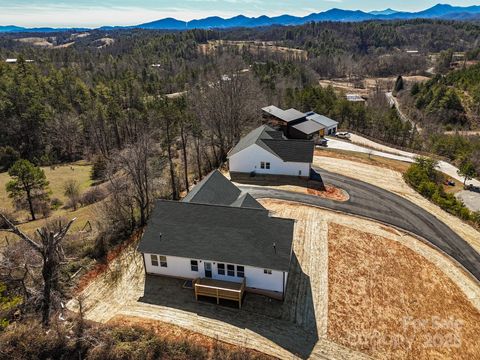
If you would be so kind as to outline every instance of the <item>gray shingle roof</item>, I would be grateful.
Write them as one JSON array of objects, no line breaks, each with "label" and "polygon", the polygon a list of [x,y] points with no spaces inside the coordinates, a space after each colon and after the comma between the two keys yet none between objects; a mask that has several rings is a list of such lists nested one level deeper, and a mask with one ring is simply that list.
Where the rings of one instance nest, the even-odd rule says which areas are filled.
[{"label": "gray shingle roof", "polygon": [[322,125],[327,128],[329,127],[338,125],[338,122],[323,115],[318,114],[314,112],[311,112],[306,114],[307,115],[307,119],[310,120],[314,121]]},{"label": "gray shingle roof", "polygon": [[[195,186],[181,201],[186,202],[208,204],[225,205],[241,207],[248,207],[260,209],[264,209],[265,208],[247,193],[243,193],[236,186],[217,170],[214,170]],[[250,198],[246,199],[247,194]]]},{"label": "gray shingle roof", "polygon": [[266,125],[264,125],[255,129],[242,138],[234,148],[229,152],[228,157],[230,157],[254,144],[259,146],[286,162],[296,162],[311,163],[313,160],[314,146],[314,142],[309,140],[297,140],[285,138],[280,131],[277,131]]},{"label": "gray shingle roof", "polygon": [[308,135],[316,133],[325,128],[324,126],[314,121],[310,120],[307,120],[300,123],[294,125],[291,127],[303,133]]},{"label": "gray shingle roof", "polygon": [[195,259],[199,259],[239,264],[288,272],[292,248],[294,220],[270,217],[267,210],[238,207],[158,200],[155,204],[151,217],[138,247],[139,252],[167,255]]}]

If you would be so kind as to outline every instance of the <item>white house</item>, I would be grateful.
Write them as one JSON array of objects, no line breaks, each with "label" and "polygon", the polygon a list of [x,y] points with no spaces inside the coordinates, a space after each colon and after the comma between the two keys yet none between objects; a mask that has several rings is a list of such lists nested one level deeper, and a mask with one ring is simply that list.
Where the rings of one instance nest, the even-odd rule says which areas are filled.
[{"label": "white house", "polygon": [[148,224],[138,247],[143,256],[146,273],[156,275],[195,280],[195,292],[197,296],[197,285],[213,291],[213,297],[229,299],[228,295],[218,293],[237,292],[241,295],[237,300],[241,305],[242,290],[261,293],[273,297],[282,299],[285,293],[292,251],[294,220],[271,217],[268,211],[249,194],[243,193],[219,172],[215,170],[203,180],[180,202],[160,200],[157,201]]},{"label": "white house", "polygon": [[247,173],[309,177],[314,150],[314,141],[309,140],[287,139],[281,131],[276,130],[266,125],[264,125],[252,131],[240,140],[238,144],[228,153],[229,167],[230,173]]}]

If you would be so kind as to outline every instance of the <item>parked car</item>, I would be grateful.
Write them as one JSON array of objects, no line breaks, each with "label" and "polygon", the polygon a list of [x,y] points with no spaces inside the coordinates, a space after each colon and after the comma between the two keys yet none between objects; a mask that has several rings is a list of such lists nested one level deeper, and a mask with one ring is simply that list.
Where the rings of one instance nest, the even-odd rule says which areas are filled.
[{"label": "parked car", "polygon": [[317,140],[317,144],[318,146],[327,147],[328,145],[328,139],[324,138],[321,138]]},{"label": "parked car", "polygon": [[346,132],[337,132],[336,135],[336,137],[343,139],[350,139],[351,135],[350,133]]},{"label": "parked car", "polygon": [[450,186],[455,186],[455,182],[453,180],[449,179],[448,178],[445,182],[445,185]]}]

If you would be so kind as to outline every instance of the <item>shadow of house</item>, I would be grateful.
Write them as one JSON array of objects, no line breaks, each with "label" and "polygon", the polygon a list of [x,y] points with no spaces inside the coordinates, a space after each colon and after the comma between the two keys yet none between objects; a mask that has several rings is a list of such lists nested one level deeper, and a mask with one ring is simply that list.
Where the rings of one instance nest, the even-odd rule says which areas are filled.
[{"label": "shadow of house", "polygon": [[326,190],[322,177],[315,169],[311,169],[309,178],[281,175],[259,174],[258,173],[250,174],[235,172],[230,172],[230,176],[232,181],[237,183],[250,185],[273,186],[291,185],[323,191]]},{"label": "shadow of house", "polygon": [[313,301],[313,296],[309,277],[302,270],[295,254],[293,254],[287,283],[286,296],[283,302],[260,295],[247,293],[241,309],[231,306],[223,302],[220,306],[207,301],[196,301],[193,290],[181,288],[184,280],[152,275],[147,275],[145,281],[144,296],[138,299],[139,302],[155,305],[169,307],[197,314],[199,316],[221,321],[242,329],[248,329],[266,338],[302,358],[308,358],[318,340],[318,336]]}]

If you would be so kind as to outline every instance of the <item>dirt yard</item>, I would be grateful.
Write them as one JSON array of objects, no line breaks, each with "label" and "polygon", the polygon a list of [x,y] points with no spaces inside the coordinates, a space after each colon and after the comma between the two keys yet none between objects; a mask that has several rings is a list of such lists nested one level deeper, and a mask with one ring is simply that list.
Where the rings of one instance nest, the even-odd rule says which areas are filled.
[{"label": "dirt yard", "polygon": [[[329,251],[336,255],[338,249],[331,246],[337,242],[335,226],[342,226],[349,230],[348,239],[360,239],[363,233],[390,241],[387,246],[392,249],[398,246],[397,254],[411,253],[418,258],[415,263],[408,263],[422,268],[420,280],[429,286],[415,288],[421,295],[414,298],[408,290],[409,284],[404,281],[418,276],[419,272],[410,265],[394,270],[400,274],[395,288],[377,278],[372,278],[374,289],[378,291],[378,299],[390,299],[397,296],[403,301],[382,303],[382,310],[392,315],[391,324],[402,324],[392,316],[401,317],[407,306],[417,310],[410,313],[416,316],[425,308],[433,309],[442,316],[449,313],[437,307],[445,301],[453,301],[451,313],[455,315],[461,310],[465,321],[463,329],[470,329],[480,309],[480,291],[478,286],[461,270],[452,265],[450,260],[424,243],[388,227],[373,222],[312,207],[283,201],[264,199],[260,202],[278,216],[296,219],[294,246],[294,255],[285,302],[277,302],[258,295],[247,294],[241,310],[230,307],[195,301],[192,290],[182,288],[180,280],[151,276],[145,278],[142,259],[136,251],[134,245],[127,248],[108,266],[108,270],[89,282],[80,295],[87,319],[103,322],[115,321],[119,317],[134,317],[171,324],[235,345],[251,348],[279,358],[348,359],[368,358],[372,353],[376,356],[386,356],[392,352],[387,348],[359,347],[348,338],[339,324],[350,316],[357,316],[356,304],[363,306],[355,296],[357,281],[363,281],[367,284],[367,278],[359,280],[361,275],[352,267],[350,271],[356,276],[339,283],[336,270],[332,268]],[[378,314],[378,318],[370,319],[359,317],[358,324],[370,329],[367,325],[374,321],[380,323],[383,318]],[[332,304],[335,294],[352,295]],[[69,309],[76,311],[79,305],[75,299],[68,304]],[[344,251],[350,251],[354,257],[358,246],[350,246]],[[473,348],[472,338],[464,339],[464,343]],[[431,291],[430,284],[444,284]],[[385,269],[389,269],[390,263],[382,263]],[[425,304],[428,294],[430,305]],[[400,330],[393,327],[390,331]]]},{"label": "dirt yard", "polygon": [[342,225],[331,223],[329,227],[329,291],[328,336],[331,340],[381,359],[453,359],[480,359],[480,345],[477,341],[480,321],[480,312],[445,274],[431,262],[402,244],[384,237],[361,231]]},{"label": "dirt yard", "polygon": [[471,226],[454,216],[449,214],[417,193],[405,183],[400,172],[382,167],[372,165],[350,160],[342,159],[337,159],[333,162],[330,157],[320,156],[314,156],[314,165],[331,172],[340,174],[372,184],[392,192],[409,200],[413,203],[423,208],[431,213],[446,224],[480,253],[480,233]]},{"label": "dirt yard", "polygon": [[200,53],[205,55],[214,53],[221,47],[236,47],[241,50],[246,49],[251,53],[255,55],[272,53],[287,59],[298,60],[308,60],[308,52],[305,50],[293,48],[278,46],[273,41],[241,41],[219,40],[213,40],[208,42],[208,44],[198,44],[198,50]]},{"label": "dirt yard", "polygon": [[[396,77],[377,77],[375,78],[366,78],[362,80],[357,80],[357,81],[345,79],[321,80],[319,82],[320,86],[324,87],[331,86],[336,90],[342,92],[358,94],[362,96],[367,96],[378,87],[382,90],[390,92],[396,80]],[[426,81],[430,78],[423,76],[403,76],[404,81],[407,83],[421,82]]]}]

